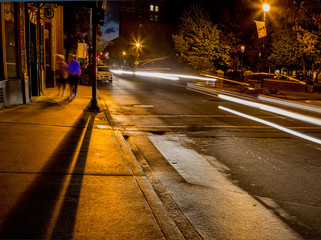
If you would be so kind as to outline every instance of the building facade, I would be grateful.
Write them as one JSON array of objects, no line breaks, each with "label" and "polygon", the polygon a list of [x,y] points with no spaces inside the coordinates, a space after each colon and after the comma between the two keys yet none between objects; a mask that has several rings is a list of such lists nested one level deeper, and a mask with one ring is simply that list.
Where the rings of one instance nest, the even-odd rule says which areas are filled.
[{"label": "building facade", "polygon": [[0,5],[0,69],[0,108],[12,105],[28,103],[31,101],[33,96],[40,96],[46,87],[54,87],[56,84],[54,75],[55,67],[55,54],[63,54],[63,7],[53,4],[32,2],[34,3],[18,2],[1,2]]}]

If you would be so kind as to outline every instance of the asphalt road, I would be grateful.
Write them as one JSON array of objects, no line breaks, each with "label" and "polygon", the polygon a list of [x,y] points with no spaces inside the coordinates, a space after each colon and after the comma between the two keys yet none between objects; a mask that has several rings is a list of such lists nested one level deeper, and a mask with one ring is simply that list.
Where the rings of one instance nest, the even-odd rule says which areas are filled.
[{"label": "asphalt road", "polygon": [[[158,79],[141,79],[114,77],[113,83],[98,83],[99,92],[107,103],[115,125],[136,145],[166,192],[202,238],[241,239],[296,239],[300,238],[311,239],[321,239],[321,146],[316,143],[297,137],[258,122],[242,117],[218,108],[220,106],[268,121],[321,140],[321,127],[315,125],[224,100],[219,98],[187,90],[184,83]],[[151,150],[154,144],[156,150]],[[314,117],[321,117],[314,113]]]}]

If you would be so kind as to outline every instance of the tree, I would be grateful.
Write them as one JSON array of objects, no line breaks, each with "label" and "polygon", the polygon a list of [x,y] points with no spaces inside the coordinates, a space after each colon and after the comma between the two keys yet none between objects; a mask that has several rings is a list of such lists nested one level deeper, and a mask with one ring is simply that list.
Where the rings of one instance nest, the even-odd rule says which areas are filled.
[{"label": "tree", "polygon": [[[82,42],[84,39],[89,45],[89,34],[90,36],[89,27],[90,18],[89,13],[89,9],[80,7],[71,7],[69,6],[64,8],[64,32],[67,36],[65,44],[66,50],[66,56],[67,58],[69,53],[76,54],[78,47],[78,42]],[[102,40],[102,32],[99,26],[97,29],[97,44]]]},{"label": "tree", "polygon": [[273,34],[273,39],[271,45],[271,53],[268,59],[275,67],[285,67],[288,69],[298,69],[301,64],[301,59],[303,55],[303,53],[300,49],[300,45],[298,41],[294,32],[286,32],[285,30],[281,30]]},{"label": "tree", "polygon": [[226,67],[230,59],[229,50],[230,50],[229,46],[221,42],[220,33],[221,35],[221,30],[209,20],[209,15],[198,5],[192,5],[189,11],[184,11],[181,19],[181,23],[179,26],[179,35],[173,35],[174,44],[178,55],[179,62],[186,64],[187,68],[198,71],[200,71],[213,68],[213,66],[217,68]]},{"label": "tree", "polygon": [[294,1],[287,0],[280,2],[280,16],[278,20],[279,24],[273,35],[271,54],[269,59],[274,62],[275,66],[283,66],[296,69],[301,68],[305,76],[306,74],[307,70],[314,70],[316,64],[320,66],[321,37],[320,33],[321,27],[321,3],[317,0],[298,0]]}]

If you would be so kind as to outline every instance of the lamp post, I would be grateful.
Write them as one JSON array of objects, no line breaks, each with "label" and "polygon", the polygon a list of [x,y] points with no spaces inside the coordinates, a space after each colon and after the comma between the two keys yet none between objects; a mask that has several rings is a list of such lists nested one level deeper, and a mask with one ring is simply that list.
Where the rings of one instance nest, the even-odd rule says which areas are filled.
[{"label": "lamp post", "polygon": [[138,63],[139,55],[139,51],[142,46],[138,41],[135,45],[137,49],[137,52],[135,64],[135,69],[137,67]]},{"label": "lamp post", "polygon": [[[264,63],[265,47],[265,37],[263,37],[262,42],[263,43],[262,46],[262,68],[261,85],[261,90],[263,87],[263,77],[264,67]],[[262,7],[263,9],[263,15],[264,25],[266,29],[266,15],[267,13],[270,9],[270,5],[269,5],[266,3],[264,3]]]},{"label": "lamp post", "polygon": [[243,45],[241,45],[241,54],[242,52],[241,61],[241,79],[243,75],[243,61],[245,49],[245,46]]},{"label": "lamp post", "polygon": [[137,60],[139,57],[139,50],[141,46],[141,44],[140,43],[136,43],[137,53]]},{"label": "lamp post", "polygon": [[245,49],[245,46],[243,45],[241,45],[241,51],[242,55],[241,62],[241,72],[243,72],[243,61]]},{"label": "lamp post", "polygon": [[126,65],[126,61],[125,56],[126,58],[126,52],[124,50],[122,53],[123,57],[123,61],[124,67]]}]

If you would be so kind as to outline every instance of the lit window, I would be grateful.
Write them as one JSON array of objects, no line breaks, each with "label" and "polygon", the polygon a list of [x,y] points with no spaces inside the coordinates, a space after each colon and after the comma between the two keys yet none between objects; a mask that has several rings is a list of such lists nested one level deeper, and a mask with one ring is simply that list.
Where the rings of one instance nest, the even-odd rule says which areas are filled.
[{"label": "lit window", "polygon": [[155,6],[155,11],[158,12],[159,10],[159,6]]},{"label": "lit window", "polygon": [[143,26],[140,22],[139,27],[141,28]]},{"label": "lit window", "polygon": [[154,5],[150,5],[150,11],[154,11]]},{"label": "lit window", "polygon": [[158,21],[158,15],[155,15],[154,20],[157,21]]},{"label": "lit window", "polygon": [[150,20],[153,21],[154,19],[154,18],[153,14],[150,14]]}]

